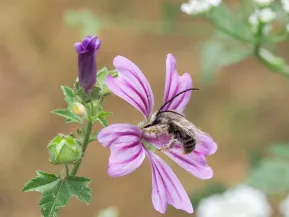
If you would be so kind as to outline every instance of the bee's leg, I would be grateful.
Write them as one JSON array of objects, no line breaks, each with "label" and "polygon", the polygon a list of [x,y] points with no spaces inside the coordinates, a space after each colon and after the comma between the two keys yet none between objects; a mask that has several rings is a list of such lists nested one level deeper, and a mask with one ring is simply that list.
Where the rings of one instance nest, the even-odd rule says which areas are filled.
[{"label": "bee's leg", "polygon": [[174,147],[177,143],[177,139],[172,139],[166,146],[158,150],[162,151],[166,151]]},{"label": "bee's leg", "polygon": [[145,132],[146,132],[150,134],[154,133],[157,134],[165,132],[167,132],[168,126],[166,125],[153,125],[155,126],[151,126],[147,128],[145,128],[141,129]]}]

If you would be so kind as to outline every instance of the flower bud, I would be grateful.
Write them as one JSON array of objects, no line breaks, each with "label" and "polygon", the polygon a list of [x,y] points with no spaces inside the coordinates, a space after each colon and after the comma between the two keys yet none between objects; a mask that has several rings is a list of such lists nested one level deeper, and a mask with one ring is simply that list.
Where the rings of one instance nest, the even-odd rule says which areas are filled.
[{"label": "flower bud", "polygon": [[78,77],[80,86],[87,92],[92,89],[96,82],[96,73],[97,69],[96,62],[96,55],[100,47],[101,43],[100,39],[96,36],[90,37],[92,36],[87,36],[82,42],[78,42],[74,45],[76,50],[78,54]]},{"label": "flower bud", "polygon": [[80,146],[73,137],[60,134],[54,138],[49,144],[48,147],[50,155],[50,159],[53,164],[63,164],[72,163],[79,159],[82,155],[82,151]]},{"label": "flower bud", "polygon": [[72,109],[74,113],[80,116],[84,116],[85,117],[87,116],[87,112],[85,106],[82,104],[78,102],[77,102],[73,105]]}]

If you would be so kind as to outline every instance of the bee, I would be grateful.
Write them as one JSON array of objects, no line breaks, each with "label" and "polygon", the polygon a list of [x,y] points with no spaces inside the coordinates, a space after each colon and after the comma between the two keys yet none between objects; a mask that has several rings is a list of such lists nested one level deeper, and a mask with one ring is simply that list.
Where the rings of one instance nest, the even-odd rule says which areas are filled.
[{"label": "bee", "polygon": [[188,91],[199,90],[198,88],[191,88],[180,92],[163,104],[148,124],[143,127],[143,130],[148,133],[153,133],[157,135],[169,135],[171,139],[165,147],[159,150],[166,150],[171,148],[178,144],[182,146],[184,154],[188,154],[192,152],[195,148],[197,141],[196,135],[199,130],[189,121],[181,114],[175,111],[169,110],[163,110],[163,108],[174,100],[175,98]]}]

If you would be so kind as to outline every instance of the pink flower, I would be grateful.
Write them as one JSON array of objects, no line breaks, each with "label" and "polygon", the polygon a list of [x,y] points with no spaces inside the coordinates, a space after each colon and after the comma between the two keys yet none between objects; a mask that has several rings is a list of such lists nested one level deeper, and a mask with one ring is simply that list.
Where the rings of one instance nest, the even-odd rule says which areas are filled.
[{"label": "pink flower", "polygon": [[[177,177],[168,165],[164,161],[148,148],[148,144],[152,144],[157,149],[161,143],[169,141],[166,135],[164,141],[156,140],[156,137],[143,132],[142,128],[131,124],[113,124],[103,129],[98,135],[98,139],[104,147],[109,147],[111,151],[108,168],[108,174],[113,177],[119,177],[130,173],[139,167],[147,155],[152,167],[152,201],[156,210],[162,213],[166,211],[167,203],[175,207],[175,208],[184,210],[189,213],[193,213],[193,208],[186,192]],[[111,91],[132,105],[144,115],[146,124],[152,115],[154,104],[154,99],[151,88],[146,78],[137,66],[132,62],[124,57],[119,56],[115,58],[113,63],[118,72],[118,77],[109,76],[106,81],[108,86]],[[210,136],[199,130],[197,137],[198,142],[193,152],[186,155],[182,153],[182,149],[180,144],[175,145],[174,147],[163,152],[179,165],[193,175],[201,179],[210,179],[213,175],[213,170],[207,165],[206,156],[213,154],[217,149],[217,145]],[[164,98],[164,103],[180,92],[187,89],[192,88],[192,80],[188,72],[181,76],[179,76],[176,70],[176,61],[172,54],[168,54],[166,62],[166,78]],[[191,92],[186,92],[167,105],[163,110],[173,110],[177,112],[182,113],[190,99]]]}]

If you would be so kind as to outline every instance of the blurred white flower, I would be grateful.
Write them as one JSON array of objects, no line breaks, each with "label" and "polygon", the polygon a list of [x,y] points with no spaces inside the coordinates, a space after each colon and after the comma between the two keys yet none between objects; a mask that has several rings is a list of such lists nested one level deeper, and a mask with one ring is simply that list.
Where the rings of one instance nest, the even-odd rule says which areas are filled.
[{"label": "blurred white flower", "polygon": [[250,16],[248,20],[251,25],[254,32],[257,32],[259,24],[262,23],[266,25],[263,28],[263,32],[264,34],[268,34],[271,31],[272,27],[269,23],[273,21],[276,17],[276,14],[272,9],[268,8],[263,8],[265,9],[257,10],[252,14]]},{"label": "blurred white flower", "polygon": [[281,202],[279,208],[281,213],[282,213],[284,217],[289,217],[289,195],[282,201]]},{"label": "blurred white flower", "polygon": [[256,4],[261,7],[269,6],[274,0],[254,0],[255,4]]},{"label": "blurred white flower", "polygon": [[229,190],[222,195],[214,195],[210,197],[206,198],[201,201],[197,210],[197,216],[200,217],[267,217],[271,216],[272,211],[270,206],[264,193],[254,188],[244,185],[242,185],[230,190]]},{"label": "blurred white flower", "polygon": [[283,9],[286,13],[289,13],[289,0],[281,0],[282,5]]},{"label": "blurred white flower", "polygon": [[115,207],[109,207],[107,208],[102,210],[95,216],[98,217],[118,217],[119,215],[118,209]]},{"label": "blurred white flower", "polygon": [[188,1],[190,2],[181,4],[181,11],[190,15],[193,15],[200,14],[204,13],[208,11],[213,7],[217,7],[221,2],[221,0],[190,0]]}]

